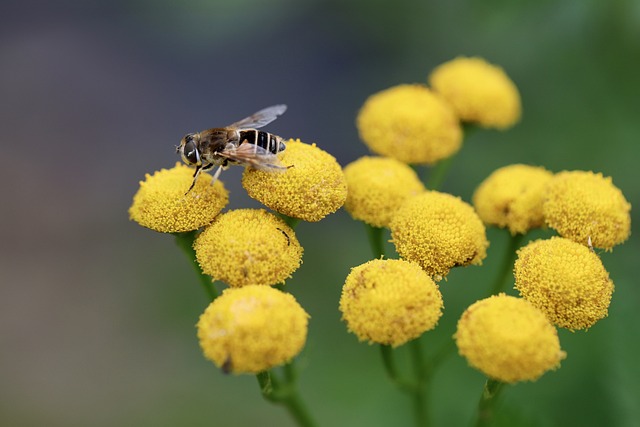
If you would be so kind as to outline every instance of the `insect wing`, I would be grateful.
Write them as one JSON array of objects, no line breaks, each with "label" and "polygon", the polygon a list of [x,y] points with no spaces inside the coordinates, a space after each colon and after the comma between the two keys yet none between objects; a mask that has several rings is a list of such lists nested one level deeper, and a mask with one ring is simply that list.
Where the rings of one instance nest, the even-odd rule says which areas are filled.
[{"label": "insect wing", "polygon": [[257,145],[245,142],[236,147],[232,146],[218,153],[221,156],[246,166],[250,166],[258,170],[281,171],[288,169],[284,166],[283,166],[277,156],[265,149]]},{"label": "insect wing", "polygon": [[270,123],[285,112],[287,108],[287,106],[283,104],[268,107],[255,113],[252,115],[244,119],[229,125],[230,128],[243,129],[260,128]]}]

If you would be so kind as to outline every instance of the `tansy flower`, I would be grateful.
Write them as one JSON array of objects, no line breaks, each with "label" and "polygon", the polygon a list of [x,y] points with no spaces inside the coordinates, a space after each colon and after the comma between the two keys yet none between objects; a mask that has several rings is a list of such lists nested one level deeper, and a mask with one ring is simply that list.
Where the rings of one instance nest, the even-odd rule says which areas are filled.
[{"label": "tansy flower", "polygon": [[375,153],[397,159],[405,163],[433,164],[456,153],[462,145],[462,131],[457,117],[449,105],[425,86],[415,84],[397,86],[384,90],[369,97],[359,112],[356,122],[361,140]]},{"label": "tansy flower", "polygon": [[485,224],[498,226],[502,228],[507,227],[512,234],[525,233],[531,229],[542,226],[544,222],[542,211],[542,205],[545,194],[546,183],[552,178],[553,174],[541,167],[537,167],[520,164],[515,164],[498,169],[482,182],[473,195],[473,203],[478,214]]},{"label": "tansy flower", "polygon": [[512,126],[519,120],[521,113],[521,105],[520,96],[515,85],[501,68],[491,64],[480,58],[472,58],[460,57],[443,64],[434,69],[428,80],[434,91],[442,95],[453,107],[455,111],[462,121],[476,123],[483,127],[504,129]]},{"label": "tansy flower", "polygon": [[439,289],[430,277],[416,264],[401,260],[377,259],[353,268],[346,279],[342,292],[339,308],[350,332],[356,334],[360,341],[390,345],[397,347],[435,327],[442,313],[443,302]]},{"label": "tansy flower", "polygon": [[231,210],[221,215],[197,237],[194,243],[197,261],[205,273],[234,287],[249,285],[272,285],[284,282],[300,265],[303,251],[293,230],[280,219],[264,210],[250,209]]},{"label": "tansy flower", "polygon": [[257,373],[288,362],[301,351],[305,343],[309,316],[291,295],[270,287],[253,285],[227,289],[207,307],[197,323],[197,333],[204,355],[225,371],[236,373]]},{"label": "tansy flower", "polygon": [[200,174],[195,185],[192,190],[186,193],[193,180],[193,170],[177,162],[175,167],[158,171],[152,175],[146,174],[145,181],[140,181],[140,186],[133,199],[133,203],[129,209],[130,218],[143,226],[156,231],[167,233],[183,232],[195,230],[210,223],[228,203],[228,193],[222,182],[218,181],[211,185],[211,176],[207,174]]},{"label": "tansy flower", "polygon": [[291,140],[286,143],[287,147],[280,156],[282,163],[289,167],[285,172],[279,173],[266,172],[247,168],[243,174],[242,184],[250,196],[272,209],[288,216],[311,222],[319,221],[327,215],[334,212],[343,205],[347,196],[346,182],[341,168],[334,157],[316,146],[303,143],[299,140]]},{"label": "tansy flower", "polygon": [[566,357],[566,353],[561,350],[556,330],[543,313],[525,300],[506,295],[502,293],[479,301],[471,305],[462,315],[457,324],[457,330],[454,336],[460,354],[467,359],[469,364],[491,378],[510,383],[529,380],[534,381],[547,371],[559,367],[560,361]]},{"label": "tansy flower", "polygon": [[552,322],[558,326],[572,330],[589,328],[597,321],[607,316],[608,309],[614,288],[613,283],[597,255],[587,247],[567,239],[553,236],[551,239],[534,241],[518,251],[518,257],[515,263],[515,286],[521,296],[543,311]]},{"label": "tansy flower", "polygon": [[542,207],[547,225],[557,230],[560,235],[585,245],[589,244],[589,239],[594,247],[603,248],[609,250],[614,246],[625,241],[630,235],[630,211],[631,207],[620,190],[613,185],[611,177],[604,177],[599,173],[580,171],[564,171],[555,175],[547,187],[547,196]]},{"label": "tansy flower", "polygon": [[413,169],[400,161],[390,158],[366,156],[359,159],[346,166],[344,171],[348,187],[348,193],[345,208],[354,219],[363,221],[375,227],[387,227],[394,213],[406,199],[424,191],[424,186]]},{"label": "tansy flower", "polygon": [[447,274],[452,267],[473,264],[479,265],[486,256],[486,250],[489,244],[486,238],[484,225],[471,206],[452,195],[435,191],[428,191],[407,200],[396,212],[390,224],[391,236],[399,255],[404,259],[418,263],[430,275],[438,280]]}]

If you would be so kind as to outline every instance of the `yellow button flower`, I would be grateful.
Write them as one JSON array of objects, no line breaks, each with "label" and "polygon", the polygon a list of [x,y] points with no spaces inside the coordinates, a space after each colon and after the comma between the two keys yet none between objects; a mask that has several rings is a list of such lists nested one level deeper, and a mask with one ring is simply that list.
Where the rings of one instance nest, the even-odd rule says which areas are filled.
[{"label": "yellow button flower", "polygon": [[249,285],[272,285],[284,282],[300,265],[303,251],[293,230],[280,219],[262,209],[241,209],[230,211],[222,214],[195,239],[194,246],[197,260],[204,273],[211,275],[215,279],[222,281],[233,287]]},{"label": "yellow button flower", "polygon": [[316,222],[339,209],[345,202],[347,195],[347,187],[342,169],[334,157],[316,146],[303,143],[299,140],[289,140],[286,144],[287,148],[279,155],[283,164],[289,167],[285,172],[279,173],[261,171],[247,168],[243,174],[242,184],[249,195],[271,209],[291,217],[311,222]]},{"label": "yellow button flower", "polygon": [[354,219],[363,221],[375,227],[386,227],[397,209],[408,198],[424,191],[424,186],[413,169],[400,161],[390,158],[366,156],[359,159],[346,166],[344,171],[348,187],[348,193],[345,208]]},{"label": "yellow button flower", "polygon": [[560,361],[566,357],[566,353],[561,350],[556,330],[543,313],[525,300],[506,295],[502,293],[474,303],[464,312],[458,322],[455,338],[459,353],[466,358],[469,364],[491,378],[508,383],[536,380],[547,371],[559,367]]},{"label": "yellow button flower", "polygon": [[152,175],[146,174],[145,181],[140,181],[140,186],[133,199],[129,212],[130,219],[145,227],[159,232],[170,233],[192,231],[210,223],[228,203],[228,193],[222,182],[218,181],[211,185],[211,176],[204,173],[200,174],[194,188],[185,195],[193,180],[193,170],[177,162],[175,167],[158,171]]},{"label": "yellow button flower", "polygon": [[471,206],[452,195],[435,191],[428,191],[407,200],[399,209],[390,223],[392,240],[399,255],[404,259],[418,263],[430,275],[438,280],[447,274],[452,267],[474,264],[479,265],[486,256],[486,250],[489,244],[486,238],[484,225]]},{"label": "yellow button flower", "polygon": [[630,212],[631,206],[622,193],[612,182],[612,178],[584,171],[564,171],[555,175],[549,183],[547,191],[547,197],[543,205],[543,210],[547,225],[556,230],[562,236],[568,238],[584,245],[588,245],[590,238],[592,246],[610,250],[616,245],[625,241],[630,236]]},{"label": "yellow button flower", "polygon": [[286,363],[298,354],[303,347],[307,337],[308,315],[291,295],[270,287],[251,285],[240,288],[228,288],[207,307],[197,323],[197,332],[201,348],[205,356],[226,372],[241,373],[258,373]]},{"label": "yellow button flower", "polygon": [[397,347],[435,327],[442,313],[443,301],[438,287],[433,281],[418,265],[403,260],[377,259],[366,263],[352,269],[344,284],[339,308],[350,332],[356,334],[360,341],[390,345]]},{"label": "yellow button flower", "polygon": [[548,181],[553,177],[552,173],[541,167],[536,167],[520,164],[515,164],[498,169],[482,182],[473,195],[473,203],[478,214],[485,224],[498,226],[502,228],[507,227],[513,235],[518,233],[523,234],[532,229],[542,226],[544,222],[542,206],[545,195],[545,188]]},{"label": "yellow button flower", "polygon": [[504,129],[512,126],[519,120],[521,113],[521,102],[517,87],[501,68],[491,64],[480,58],[472,58],[460,57],[436,67],[429,77],[429,83],[433,89],[453,105],[454,109],[462,121],[476,123],[482,127]]},{"label": "yellow button flower", "polygon": [[405,163],[426,164],[433,164],[456,153],[462,145],[462,133],[459,121],[450,106],[425,86],[415,84],[413,85],[400,85],[384,90],[369,97],[359,112],[356,122],[361,140],[375,153],[385,156],[395,158]]},{"label": "yellow button flower", "polygon": [[570,329],[587,329],[599,320],[607,316],[614,285],[597,255],[587,247],[565,238],[555,237],[550,239],[534,241],[518,251],[518,258],[514,266],[515,286],[521,296],[546,313],[547,317],[557,326]]}]

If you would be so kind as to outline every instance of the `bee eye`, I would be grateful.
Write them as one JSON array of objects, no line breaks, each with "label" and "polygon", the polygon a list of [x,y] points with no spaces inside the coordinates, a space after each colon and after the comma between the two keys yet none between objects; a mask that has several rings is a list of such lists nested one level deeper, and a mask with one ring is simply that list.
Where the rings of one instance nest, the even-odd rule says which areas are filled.
[{"label": "bee eye", "polygon": [[193,138],[193,135],[189,134],[184,137],[185,142],[182,148],[182,157],[184,162],[189,164],[196,165],[200,164],[200,156]]}]

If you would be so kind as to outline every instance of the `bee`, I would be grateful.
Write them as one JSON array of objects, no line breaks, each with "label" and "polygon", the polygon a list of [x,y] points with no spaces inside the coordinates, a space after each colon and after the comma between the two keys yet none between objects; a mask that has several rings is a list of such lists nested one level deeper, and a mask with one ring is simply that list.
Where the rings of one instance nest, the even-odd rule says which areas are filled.
[{"label": "bee", "polygon": [[190,133],[184,136],[176,149],[185,163],[189,165],[195,165],[194,179],[187,193],[193,188],[200,172],[218,166],[213,176],[212,183],[217,180],[222,170],[226,170],[231,165],[239,165],[260,170],[279,172],[286,170],[276,155],[286,148],[283,138],[258,129],[270,123],[285,112],[287,107],[281,104],[265,108],[244,119],[222,128],[214,128],[195,133]]}]

